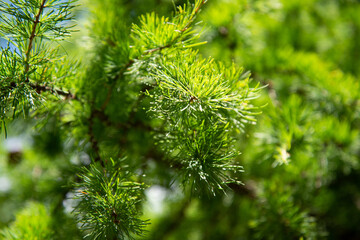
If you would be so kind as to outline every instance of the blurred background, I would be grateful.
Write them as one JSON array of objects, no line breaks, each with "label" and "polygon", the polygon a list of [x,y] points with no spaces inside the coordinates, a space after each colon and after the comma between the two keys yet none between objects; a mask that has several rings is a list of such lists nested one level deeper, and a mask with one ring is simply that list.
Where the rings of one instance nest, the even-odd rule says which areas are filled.
[{"label": "blurred background", "polygon": [[[231,192],[212,198],[194,198],[189,202],[177,184],[172,181],[173,174],[166,165],[158,163],[151,158],[146,159],[147,174],[152,185],[145,191],[144,218],[152,219],[146,236],[139,239],[191,239],[229,239],[344,239],[353,240],[360,239],[360,6],[360,0],[209,0],[198,17],[198,31],[202,31],[201,39],[208,43],[198,48],[202,56],[211,56],[228,64],[233,62],[251,72],[252,82],[266,86],[256,104],[265,105],[256,125],[248,126],[238,137],[238,146],[242,154],[236,159],[246,170],[240,177],[244,186],[231,186]],[[55,116],[39,127],[36,119],[28,120],[19,119],[8,124],[6,140],[3,132],[0,141],[0,229],[14,223],[15,218],[34,216],[42,220],[45,226],[55,232],[56,239],[81,239],[71,214],[74,203],[70,182],[75,179],[74,165],[90,164],[89,142],[79,140],[84,133],[81,129],[69,130],[65,125],[58,125]],[[101,4],[101,0],[80,2],[77,12],[78,31],[69,42],[64,43],[64,51],[75,58],[85,57],[84,52],[92,46],[91,37],[100,33],[91,25],[93,13]],[[171,16],[175,4],[169,0],[105,0],[117,5],[119,9],[106,9],[115,13],[120,25],[128,25],[128,30],[141,14],[154,11],[160,15]],[[127,133],[132,144],[127,150],[135,158],[143,153],[142,147],[151,136],[135,130]],[[175,1],[176,6],[186,1]]]}]

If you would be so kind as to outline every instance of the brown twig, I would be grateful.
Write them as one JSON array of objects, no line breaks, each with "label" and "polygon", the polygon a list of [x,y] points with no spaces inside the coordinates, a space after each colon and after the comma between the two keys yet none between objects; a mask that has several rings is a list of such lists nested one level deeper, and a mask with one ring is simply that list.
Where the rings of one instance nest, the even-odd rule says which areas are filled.
[{"label": "brown twig", "polygon": [[[80,100],[76,95],[71,93],[70,91],[66,91],[59,89],[55,89],[55,88],[44,85],[42,85],[34,83],[29,83],[28,85],[38,93],[45,92],[50,92],[64,97],[67,99]],[[14,82],[10,82],[10,89],[13,89],[17,87],[18,85],[18,84]]]},{"label": "brown twig", "polygon": [[29,76],[26,76],[28,74],[30,67],[29,61],[30,59],[30,55],[33,44],[36,34],[36,29],[38,25],[40,22],[39,20],[44,8],[45,8],[45,4],[47,0],[42,0],[39,10],[36,16],[35,17],[35,21],[34,19],[31,33],[29,37],[29,44],[27,50],[25,54],[26,55],[25,62],[25,66],[24,75],[25,73],[26,78],[26,82],[29,82]]},{"label": "brown twig", "polygon": [[58,95],[64,96],[67,99],[79,100],[76,95],[72,94],[71,92],[67,92],[59,89],[55,89],[51,87],[48,86],[31,83],[29,83],[29,86],[38,92],[38,93],[43,92],[49,92],[54,93]]}]

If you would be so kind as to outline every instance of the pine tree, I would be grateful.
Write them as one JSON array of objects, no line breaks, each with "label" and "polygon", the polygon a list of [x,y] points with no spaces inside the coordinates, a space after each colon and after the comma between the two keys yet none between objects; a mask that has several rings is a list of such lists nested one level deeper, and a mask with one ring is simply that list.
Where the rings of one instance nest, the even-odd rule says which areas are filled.
[{"label": "pine tree", "polygon": [[[132,239],[143,234],[149,221],[140,216],[144,189],[154,182],[154,176],[147,177],[148,160],[159,162],[173,171],[171,180],[180,184],[188,201],[195,197],[213,197],[217,194],[223,194],[230,184],[241,184],[237,177],[243,168],[234,161],[239,153],[235,146],[236,136],[246,124],[255,122],[254,115],[259,113],[258,107],[252,105],[252,100],[259,96],[259,85],[250,86],[250,74],[233,64],[228,66],[211,58],[204,58],[193,48],[205,43],[199,40],[199,32],[194,27],[197,23],[196,18],[206,1],[199,0],[176,7],[176,12],[170,17],[161,17],[154,13],[145,14],[130,27],[119,19],[123,10],[113,11],[114,15],[106,16],[108,9],[116,8],[116,2],[99,2],[94,11],[94,21],[90,35],[93,46],[85,54],[86,58],[73,60],[61,49],[62,43],[74,30],[74,15],[75,1],[40,0],[24,1],[12,0],[8,2],[1,1],[1,37],[7,41],[7,46],[1,49],[1,115],[2,129],[7,136],[7,124],[22,118],[26,121],[34,119],[34,129],[55,128],[48,138],[52,141],[70,139],[90,154],[91,162],[80,168],[72,165],[77,170],[71,170],[75,183],[72,188],[77,204],[73,212],[85,235],[91,239]],[[28,235],[17,224],[2,233],[19,240]],[[50,158],[60,150],[45,146]],[[44,239],[43,233],[33,234]]]},{"label": "pine tree", "polygon": [[360,91],[358,62],[360,23],[360,4],[352,0],[215,0],[207,1],[131,0],[83,0],[78,2],[69,0],[0,0],[0,43],[1,47],[0,82],[1,129],[0,148],[0,239],[204,239],[208,240],[229,239],[359,239],[360,153]]}]

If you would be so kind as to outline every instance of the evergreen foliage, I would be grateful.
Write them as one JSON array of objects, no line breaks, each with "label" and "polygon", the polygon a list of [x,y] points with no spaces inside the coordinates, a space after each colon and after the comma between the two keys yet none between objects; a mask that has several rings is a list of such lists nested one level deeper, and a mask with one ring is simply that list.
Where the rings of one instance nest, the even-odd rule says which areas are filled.
[{"label": "evergreen foliage", "polygon": [[0,24],[0,36],[8,42],[7,47],[1,49],[1,104],[0,102],[2,128],[6,128],[5,122],[9,118],[14,118],[20,114],[27,116],[30,110],[41,104],[42,98],[39,94],[42,91],[48,91],[62,95],[67,95],[62,90],[56,91],[55,86],[46,86],[53,81],[51,74],[56,74],[60,56],[58,53],[59,46],[53,46],[56,41],[62,40],[71,34],[71,26],[64,24],[68,21],[72,20],[72,10],[74,1],[69,1],[61,2],[52,0],[50,1],[17,1],[13,1],[0,1],[1,20]]},{"label": "evergreen foliage", "polygon": [[105,169],[93,164],[88,168],[84,168],[80,177],[82,182],[78,184],[78,194],[79,202],[75,211],[78,215],[79,221],[84,229],[89,229],[89,236],[93,239],[123,239],[126,237],[132,238],[131,233],[141,235],[146,224],[146,222],[136,217],[139,215],[136,205],[140,202],[141,196],[142,184],[130,181],[131,179],[129,170],[124,170],[112,160]]},{"label": "evergreen foliage", "polygon": [[353,0],[249,0],[198,0],[190,1],[146,0],[94,0],[90,1],[60,0],[0,0],[0,127],[2,135],[0,149],[0,239],[350,239],[360,239],[359,218],[360,90],[358,65],[360,5]]},{"label": "evergreen foliage", "polygon": [[42,239],[49,239],[53,238],[53,233],[51,227],[51,219],[50,215],[43,204],[31,202],[22,210],[16,214],[16,221],[12,223],[10,227],[1,231],[1,237],[5,239],[10,239],[14,240],[27,239],[31,240]]}]

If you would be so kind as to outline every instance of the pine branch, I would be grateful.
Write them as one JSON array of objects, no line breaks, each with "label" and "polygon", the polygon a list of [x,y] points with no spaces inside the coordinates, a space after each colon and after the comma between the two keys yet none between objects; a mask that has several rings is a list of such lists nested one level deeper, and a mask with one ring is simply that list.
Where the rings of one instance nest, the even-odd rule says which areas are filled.
[{"label": "pine branch", "polygon": [[[110,87],[108,91],[106,99],[103,104],[101,108],[103,110],[105,109],[109,102],[111,98],[113,88],[118,80],[122,78],[123,74],[137,61],[144,58],[144,57],[154,53],[157,52],[161,51],[165,49],[173,47],[181,38],[183,35],[190,27],[193,23],[202,6],[208,1],[206,0],[202,0],[196,7],[192,12],[191,15],[186,24],[182,29],[176,31],[179,33],[176,36],[169,40],[169,42],[163,46],[146,50],[139,55],[134,58],[130,59],[120,72],[120,73],[113,78],[113,83]],[[184,11],[180,8],[179,7],[180,11]]]},{"label": "pine branch", "polygon": [[77,195],[80,201],[75,211],[82,229],[86,231],[91,239],[134,239],[133,234],[142,236],[146,225],[148,224],[148,220],[143,220],[139,217],[141,213],[138,205],[142,199],[144,187],[143,184],[133,181],[131,171],[121,166],[121,160],[115,161],[111,160],[102,166],[96,164],[92,164],[87,168],[83,168],[80,177],[83,181],[76,184],[79,190]]},{"label": "pine branch", "polygon": [[189,29],[189,28],[193,23],[202,6],[208,1],[206,0],[202,0],[200,3],[194,10],[191,14],[191,16],[188,21],[186,25],[180,30],[178,30],[178,32],[179,34],[172,39],[169,43],[163,46],[145,51],[140,58],[148,54],[150,54],[154,52],[160,51],[164,49],[169,48],[179,40],[182,36],[185,31]]},{"label": "pine branch", "polygon": [[175,37],[166,44],[163,46],[147,50],[145,50],[145,52],[138,57],[133,60],[133,61],[139,59],[140,59],[147,55],[155,52],[160,51],[164,49],[172,47],[182,36],[185,31],[189,29],[189,28],[193,23],[202,6],[208,1],[206,0],[204,0],[200,2],[200,3],[194,10],[191,14],[191,16],[188,21],[186,25],[181,29],[177,31],[178,33]]},{"label": "pine branch", "polygon": [[42,0],[39,10],[33,22],[32,30],[29,38],[29,42],[28,47],[26,52],[25,65],[25,69],[24,74],[26,77],[26,82],[29,82],[29,78],[28,74],[30,66],[29,62],[30,60],[30,54],[32,49],[34,38],[35,40],[36,33],[36,29],[38,25],[40,22],[39,20],[44,8],[45,8],[45,4],[47,0]]},{"label": "pine branch", "polygon": [[[74,18],[70,10],[76,7],[72,4],[77,0],[68,0],[64,1],[56,0],[34,0],[30,1],[20,0],[0,0],[0,24],[1,22],[0,33],[1,37],[8,41],[9,45],[6,49],[1,48],[0,56],[2,64],[0,71],[1,77],[4,81],[2,85],[3,106],[1,106],[1,119],[5,119],[9,116],[8,112],[13,111],[12,117],[16,117],[21,112],[26,116],[28,111],[39,106],[41,101],[39,95],[34,93],[47,92],[64,97],[67,99],[79,100],[73,93],[54,88],[56,86],[48,86],[51,74],[46,77],[42,75],[48,68],[55,70],[62,58],[58,54],[57,48],[51,48],[47,43],[51,40],[55,41],[63,39],[70,33],[72,26],[67,25],[66,22]],[[14,45],[16,49],[10,49],[10,42]],[[41,69],[45,69],[40,75],[38,73]],[[56,70],[59,75],[64,74]],[[41,79],[36,79],[39,75]]]}]

